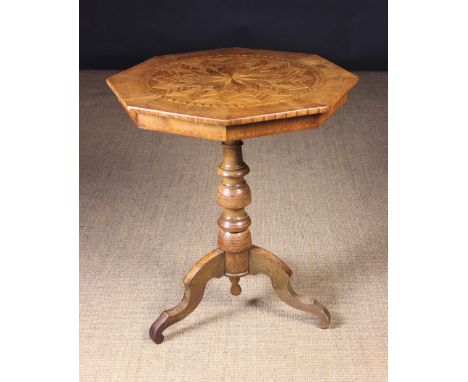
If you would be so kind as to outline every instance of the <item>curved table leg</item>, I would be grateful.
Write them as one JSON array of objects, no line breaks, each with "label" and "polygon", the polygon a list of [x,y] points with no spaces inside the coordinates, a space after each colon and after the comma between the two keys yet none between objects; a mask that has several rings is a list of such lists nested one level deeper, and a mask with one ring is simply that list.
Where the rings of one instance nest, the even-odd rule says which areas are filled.
[{"label": "curved table leg", "polygon": [[288,265],[278,257],[272,253],[260,247],[253,246],[250,250],[249,257],[249,273],[254,275],[260,273],[264,273],[271,279],[272,285],[276,293],[282,301],[294,308],[311,313],[319,318],[317,326],[323,329],[328,328],[331,318],[330,314],[326,308],[316,300],[298,295],[293,289],[290,284],[290,280],[292,272]]},{"label": "curved table leg", "polygon": [[173,308],[162,312],[158,319],[152,325],[149,331],[150,338],[157,344],[163,343],[164,338],[162,332],[168,327],[183,319],[191,313],[198,306],[202,299],[207,282],[214,277],[218,278],[224,275],[225,269],[225,259],[224,252],[218,249],[207,254],[194,265],[184,278],[185,290],[184,296],[181,302]]}]

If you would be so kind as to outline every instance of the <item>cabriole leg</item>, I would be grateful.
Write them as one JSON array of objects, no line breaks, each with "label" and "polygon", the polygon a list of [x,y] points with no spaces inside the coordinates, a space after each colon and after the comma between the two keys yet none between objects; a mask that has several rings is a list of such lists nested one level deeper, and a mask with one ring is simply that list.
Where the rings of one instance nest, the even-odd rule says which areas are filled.
[{"label": "cabriole leg", "polygon": [[329,311],[315,299],[301,296],[294,291],[290,283],[292,272],[288,265],[278,257],[272,253],[260,247],[253,246],[249,252],[249,272],[253,275],[260,273],[266,274],[270,278],[273,288],[280,299],[287,304],[292,307],[312,314],[318,318],[317,326],[323,329],[328,328],[331,318]]}]

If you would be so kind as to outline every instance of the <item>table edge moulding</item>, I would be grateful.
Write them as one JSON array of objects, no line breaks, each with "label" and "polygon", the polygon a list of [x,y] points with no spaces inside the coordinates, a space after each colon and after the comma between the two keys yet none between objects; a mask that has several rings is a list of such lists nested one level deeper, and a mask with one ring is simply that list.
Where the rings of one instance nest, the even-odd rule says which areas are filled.
[{"label": "table edge moulding", "polygon": [[[191,53],[157,56],[108,78],[107,82],[133,121],[139,128],[156,131],[220,141],[239,140],[274,134],[317,128],[324,122],[342,105],[346,102],[348,92],[358,83],[358,77],[317,55],[241,48],[226,48]],[[223,92],[213,90],[222,88],[215,83],[211,89],[200,89],[208,93],[193,102],[188,101],[199,95],[199,89],[189,81],[207,79],[212,73],[200,73],[200,66],[213,59],[225,55],[242,58],[252,58],[256,60],[252,65],[259,65],[268,77],[257,94],[238,104],[239,99],[229,97],[233,92],[225,86]],[[241,80],[255,82],[262,74],[256,66],[251,78],[247,78],[249,67],[245,67],[239,82],[241,87]],[[213,106],[213,100],[218,94],[226,101]],[[271,102],[261,103],[262,97],[268,97],[274,91]],[[194,75],[183,65],[187,60],[193,67]],[[171,83],[167,84],[162,81],[164,75],[171,76]],[[230,73],[223,73],[219,77],[219,84]],[[259,102],[250,107],[247,101],[257,101],[258,96]],[[307,87],[310,81],[314,81],[313,86]],[[302,81],[294,80],[300,75]]]}]

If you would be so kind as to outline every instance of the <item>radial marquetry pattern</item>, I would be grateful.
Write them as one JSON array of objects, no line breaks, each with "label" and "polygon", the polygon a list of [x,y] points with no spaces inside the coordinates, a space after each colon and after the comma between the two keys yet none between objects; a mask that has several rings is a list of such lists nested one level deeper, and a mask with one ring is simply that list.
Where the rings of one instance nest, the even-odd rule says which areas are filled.
[{"label": "radial marquetry pattern", "polygon": [[188,105],[213,107],[226,106],[235,107],[269,105],[287,100],[292,97],[302,95],[311,91],[320,83],[320,73],[317,69],[275,57],[265,55],[261,56],[253,55],[231,54],[233,55],[217,55],[206,57],[195,57],[162,65],[149,75],[145,83],[145,87],[155,98],[159,97],[169,101]]},{"label": "radial marquetry pattern", "polygon": [[204,51],[156,56],[108,78],[107,82],[136,125],[140,128],[222,141],[243,139],[318,127],[334,113],[346,100],[348,93],[357,82],[357,77],[320,56],[312,54],[241,48],[224,48]]}]

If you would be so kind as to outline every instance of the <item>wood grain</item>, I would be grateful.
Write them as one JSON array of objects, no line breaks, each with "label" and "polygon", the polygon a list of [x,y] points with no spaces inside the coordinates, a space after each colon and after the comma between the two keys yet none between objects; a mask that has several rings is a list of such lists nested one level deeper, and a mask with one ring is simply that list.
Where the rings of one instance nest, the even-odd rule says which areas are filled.
[{"label": "wood grain", "polygon": [[[238,48],[227,48],[208,51],[154,57],[142,63],[109,78],[107,82],[138,127],[151,130],[215,140],[235,140],[318,127],[325,119],[311,117],[321,115],[332,115],[346,95],[357,82],[357,77],[317,55]],[[311,119],[301,119],[299,124],[296,119],[305,115]],[[277,120],[283,121],[282,125],[274,124]]]},{"label": "wood grain", "polygon": [[272,253],[260,247],[253,246],[249,252],[249,272],[253,275],[260,273],[266,274],[270,279],[275,292],[282,301],[294,308],[311,313],[318,318],[317,326],[323,329],[328,328],[331,318],[330,314],[326,308],[315,299],[301,296],[294,291],[290,283],[292,272],[285,262]]},{"label": "wood grain", "polygon": [[199,304],[202,300],[207,282],[213,278],[218,278],[224,276],[224,252],[220,250],[214,250],[206,255],[196,263],[184,278],[185,292],[182,300],[178,305],[171,309],[162,312],[158,319],[153,323],[149,331],[150,338],[157,344],[163,343],[164,338],[163,331],[168,327],[183,319],[191,313]]},{"label": "wood grain", "polygon": [[169,326],[183,319],[195,309],[202,299],[207,282],[214,277],[227,276],[231,283],[230,291],[232,295],[237,296],[241,294],[240,278],[252,274],[264,273],[270,278],[275,291],[282,301],[295,308],[311,313],[319,319],[318,326],[322,328],[328,328],[330,321],[330,315],[327,309],[316,300],[298,295],[290,285],[291,270],[282,260],[272,253],[264,249],[252,245],[252,240],[249,228],[251,220],[244,208],[251,203],[251,191],[244,178],[250,172],[249,168],[243,160],[242,149],[243,142],[239,140],[222,142],[223,152],[222,161],[216,172],[221,176],[221,181],[217,189],[216,201],[224,209],[218,220],[218,249],[205,256],[193,266],[184,278],[185,292],[183,299],[177,306],[163,312],[150,328],[150,338],[159,345],[164,340],[163,331]]},{"label": "wood grain", "polygon": [[216,197],[216,202],[224,209],[218,220],[219,231],[218,236],[218,247],[226,253],[226,275],[233,277],[242,277],[248,273],[248,251],[252,244],[252,240],[249,228],[251,220],[244,208],[251,203],[251,192],[249,187],[244,178],[250,171],[248,166],[244,163],[242,155],[242,141],[231,141],[227,142],[223,142],[223,159],[217,170],[218,175],[221,176],[221,181],[218,187]]}]

